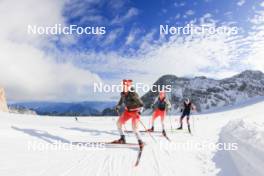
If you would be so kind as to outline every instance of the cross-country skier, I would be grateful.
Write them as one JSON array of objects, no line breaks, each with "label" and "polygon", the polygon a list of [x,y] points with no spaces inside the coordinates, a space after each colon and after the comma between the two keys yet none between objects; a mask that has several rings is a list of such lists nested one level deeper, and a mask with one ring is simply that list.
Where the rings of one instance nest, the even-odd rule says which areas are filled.
[{"label": "cross-country skier", "polygon": [[121,137],[117,140],[113,141],[113,143],[117,143],[124,144],[126,143],[125,136],[122,128],[125,123],[130,119],[132,119],[132,128],[137,138],[140,147],[142,148],[144,145],[138,130],[138,126],[140,119],[140,115],[143,108],[143,103],[139,96],[138,95],[132,87],[132,80],[123,80],[123,92],[121,92],[121,97],[116,107],[116,111],[118,112],[123,104],[125,105],[125,111],[122,113],[117,122],[117,127]]},{"label": "cross-country skier", "polygon": [[147,131],[152,132],[154,131],[154,122],[159,116],[161,119],[162,129],[162,133],[165,137],[166,135],[164,124],[164,119],[166,115],[166,111],[170,109],[171,108],[171,104],[166,96],[165,91],[163,90],[159,92],[159,96],[155,99],[153,105],[152,103],[152,108],[153,106],[154,110],[151,121],[151,125],[152,125],[150,129]]},{"label": "cross-country skier", "polygon": [[181,108],[182,116],[181,114],[180,123],[180,127],[176,129],[180,130],[182,129],[183,123],[183,119],[186,115],[187,118],[187,122],[188,128],[189,133],[191,133],[190,124],[189,122],[190,114],[192,110],[196,110],[196,109],[195,105],[191,102],[189,98],[186,98],[184,101],[183,106]]}]

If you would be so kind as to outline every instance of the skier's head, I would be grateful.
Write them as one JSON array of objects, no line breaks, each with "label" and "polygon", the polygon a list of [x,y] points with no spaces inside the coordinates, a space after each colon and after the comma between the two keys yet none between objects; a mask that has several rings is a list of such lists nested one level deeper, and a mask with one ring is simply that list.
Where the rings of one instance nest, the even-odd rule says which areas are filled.
[{"label": "skier's head", "polygon": [[187,105],[188,104],[190,103],[190,99],[189,98],[185,98],[184,101]]},{"label": "skier's head", "polygon": [[162,99],[165,97],[165,91],[163,90],[162,89],[159,93],[159,98]]},{"label": "skier's head", "polygon": [[124,92],[128,92],[130,89],[133,81],[128,79],[124,79],[123,82],[123,90]]}]

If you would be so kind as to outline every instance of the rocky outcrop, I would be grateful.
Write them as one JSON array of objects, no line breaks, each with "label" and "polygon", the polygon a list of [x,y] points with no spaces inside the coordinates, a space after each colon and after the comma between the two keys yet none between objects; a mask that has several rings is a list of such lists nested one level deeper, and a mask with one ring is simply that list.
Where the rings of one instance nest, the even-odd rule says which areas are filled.
[{"label": "rocky outcrop", "polygon": [[[204,77],[184,78],[178,77],[174,75],[165,75],[158,79],[153,85],[172,85],[172,91],[166,94],[172,103],[173,111],[177,111],[177,109],[180,105],[184,97],[188,97],[196,104],[198,112],[202,112],[238,103],[242,101],[248,100],[254,98],[264,96],[264,74],[259,71],[252,71],[248,70],[232,77],[220,80],[217,80]],[[148,92],[142,98],[145,104],[145,108],[148,110],[158,93]]]},{"label": "rocky outcrop", "polygon": [[8,108],[6,99],[5,94],[5,92],[3,88],[0,88],[0,111],[3,112],[8,112]]}]

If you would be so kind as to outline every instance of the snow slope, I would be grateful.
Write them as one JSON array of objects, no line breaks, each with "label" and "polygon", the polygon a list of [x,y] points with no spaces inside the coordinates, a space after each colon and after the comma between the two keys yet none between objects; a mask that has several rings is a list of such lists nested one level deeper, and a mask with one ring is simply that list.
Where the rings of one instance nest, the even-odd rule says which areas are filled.
[{"label": "snow slope", "polygon": [[231,122],[226,126],[223,129],[220,135],[220,141],[225,142],[235,142],[239,145],[239,149],[231,152],[227,151],[219,151],[215,156],[216,160],[223,158],[223,160],[227,161],[226,157],[230,158],[229,159],[229,164],[221,162],[219,164],[225,164],[220,167],[224,168],[220,175],[240,175],[244,176],[253,175],[263,175],[264,157],[264,123],[263,119],[259,118],[254,120],[250,119],[238,119]]},{"label": "snow slope", "polygon": [[[259,175],[264,172],[263,165],[263,146],[264,140],[263,135],[264,121],[263,117],[264,111],[264,102],[259,102],[249,106],[228,111],[193,116],[191,127],[192,127],[194,135],[189,135],[186,130],[175,132],[170,132],[170,119],[174,129],[178,124],[178,116],[171,116],[166,119],[166,126],[168,130],[168,136],[174,141],[170,143],[158,133],[152,133],[157,142],[153,141],[148,134],[142,134],[143,139],[147,144],[138,167],[133,167],[137,153],[137,147],[133,146],[104,146],[100,148],[93,148],[92,146],[80,147],[70,144],[70,142],[105,141],[110,141],[119,138],[115,125],[116,117],[103,117],[79,118],[79,122],[75,121],[74,118],[52,117],[43,117],[31,115],[23,115],[0,113],[0,176],[64,176],[113,175],[145,175],[157,176],[184,175],[188,176],[217,175]],[[238,150],[234,151],[221,151],[208,146],[220,142],[233,142],[238,143]],[[193,148],[189,149],[176,147],[180,144],[202,144],[206,144],[207,147],[201,149]],[[127,134],[127,142],[136,142],[133,134]],[[149,116],[142,117],[144,124],[149,125]],[[67,146],[63,149],[55,149],[60,145],[53,143],[59,141],[61,145]],[[36,144],[40,149],[31,148],[29,144]],[[125,127],[130,130],[130,121]],[[156,121],[156,128],[161,129]],[[45,151],[42,146],[49,146]]]}]

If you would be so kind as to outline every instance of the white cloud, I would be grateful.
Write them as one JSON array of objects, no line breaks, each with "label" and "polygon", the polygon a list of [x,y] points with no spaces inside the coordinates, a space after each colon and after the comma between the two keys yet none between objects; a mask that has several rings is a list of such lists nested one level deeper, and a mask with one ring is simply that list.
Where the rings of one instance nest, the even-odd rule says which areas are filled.
[{"label": "white cloud", "polygon": [[110,7],[113,9],[117,10],[125,6],[126,2],[127,1],[121,0],[109,0],[108,2]]},{"label": "white cloud", "polygon": [[208,68],[214,67],[214,75],[221,76],[220,72],[230,66],[232,62],[232,57],[234,56],[231,51],[235,44],[228,42],[228,37],[225,35],[199,36],[187,37],[184,38],[180,37],[173,37],[167,42],[159,42],[155,44],[152,37],[155,32],[151,31],[142,41],[142,45],[140,51],[133,56],[126,57],[122,56],[117,53],[95,54],[86,56],[87,60],[93,57],[97,62],[93,63],[89,62],[89,67],[101,69],[94,72],[102,70],[114,74],[118,74],[120,79],[128,77],[142,82],[151,84],[159,77],[165,74],[175,74],[179,76],[194,75],[202,73],[212,76],[213,74],[209,71],[206,73],[202,71]]},{"label": "white cloud", "polygon": [[246,1],[244,0],[239,0],[237,3],[238,6],[240,6],[244,5]]},{"label": "white cloud", "polygon": [[136,38],[136,37],[140,32],[140,30],[138,29],[132,29],[128,35],[126,39],[125,45],[131,45],[129,44],[133,43]]},{"label": "white cloud", "polygon": [[176,20],[180,19],[181,15],[178,13],[175,17]]},{"label": "white cloud", "polygon": [[[47,36],[29,35],[27,33],[27,24],[38,25],[46,25],[48,26],[60,23],[60,24],[64,25],[64,19],[62,15],[63,1],[58,1],[48,0],[44,1],[26,0],[22,1],[10,0],[1,1],[0,9],[1,13],[0,55],[0,85],[6,89],[8,100],[66,100],[70,101],[87,98],[89,94],[87,87],[91,86],[92,82],[101,80],[97,75],[96,75],[87,70],[81,69],[70,63],[59,63],[55,60],[61,56],[53,53],[48,53],[44,50],[42,48],[54,49],[55,47],[51,41],[58,40],[58,37]],[[72,40],[64,38],[68,41]]]},{"label": "white cloud", "polygon": [[196,13],[192,10],[188,10],[188,12],[187,10],[185,14],[189,16],[191,16],[195,14]]},{"label": "white cloud", "polygon": [[250,53],[244,61],[243,60],[244,64],[247,64],[252,68],[264,71],[264,27],[264,12],[262,11],[260,11],[256,13],[254,17],[251,21],[253,30],[249,36],[244,40],[249,41],[250,41],[250,44],[248,48],[247,48],[250,52]]},{"label": "white cloud", "polygon": [[108,45],[113,43],[123,31],[123,29],[122,28],[118,28],[114,30],[109,33],[106,37],[103,43],[103,45]]},{"label": "white cloud", "polygon": [[111,24],[120,24],[125,22],[133,17],[138,15],[139,12],[138,9],[131,7],[133,8],[130,8],[124,16],[119,16],[121,15],[116,16],[112,21]]},{"label": "white cloud", "polygon": [[[206,34],[202,35],[184,36],[173,36],[166,40],[161,37],[159,41],[152,39],[156,32],[155,30],[145,35],[140,39],[136,39],[141,42],[140,50],[132,56],[123,56],[116,52],[100,54],[100,56],[94,54],[92,57],[86,57],[89,58],[95,58],[96,61],[100,60],[100,62],[95,65],[90,62],[88,67],[98,68],[103,65],[100,69],[118,76],[116,76],[116,79],[120,79],[128,77],[142,82],[151,84],[159,77],[165,74],[174,74],[178,76],[191,76],[202,75],[217,78],[221,78],[231,76],[245,69],[259,69],[263,71],[263,60],[259,59],[263,56],[264,47],[263,49],[264,43],[260,43],[262,29],[258,29],[259,33],[250,34],[252,35],[249,39],[239,35],[230,35],[221,33],[217,33],[213,35]],[[205,14],[199,21],[201,25],[216,27],[216,23],[211,14]],[[248,52],[249,47],[245,47],[245,44],[255,48],[250,51],[248,57],[244,54]],[[230,28],[234,23],[227,23],[220,26]],[[259,39],[252,43],[253,37],[257,37]],[[220,27],[218,23],[217,27]]]},{"label": "white cloud", "polygon": [[[78,54],[72,53],[61,53],[57,54],[45,52],[42,48],[54,48],[54,45],[49,41],[58,39],[57,37],[47,36],[35,36],[26,34],[26,28],[25,24],[35,24],[50,25],[56,23],[64,24],[64,19],[61,13],[64,2],[49,0],[43,1],[27,0],[21,1],[9,0],[1,1],[0,11],[3,12],[0,18],[2,23],[0,37],[0,85],[6,88],[8,97],[13,100],[78,100],[86,98],[90,98],[98,99],[102,94],[92,94],[89,90],[91,83],[101,79],[94,73],[101,74],[110,74],[111,78],[103,80],[109,83],[115,83],[124,78],[131,78],[138,82],[140,82],[152,84],[156,79],[164,74],[175,74],[179,76],[194,75],[202,75],[220,78],[230,76],[238,72],[242,68],[259,69],[264,71],[263,54],[264,48],[263,29],[263,15],[260,13],[253,18],[252,23],[255,30],[248,38],[237,36],[227,36],[222,34],[193,36],[186,37],[176,36],[170,37],[167,41],[162,35],[159,40],[153,40],[158,31],[152,30],[141,38],[138,38],[136,30],[132,30],[127,37],[125,45],[128,45],[136,41],[141,44],[138,51],[131,56],[125,56],[117,52],[100,53],[94,52],[82,52]],[[138,9],[132,8],[123,16],[117,16],[112,23],[117,24],[125,22],[138,14]],[[110,33],[103,42],[104,45],[113,43],[122,31],[121,28]],[[211,14],[208,13],[198,20],[201,24],[208,24],[213,26],[216,22]],[[55,61],[59,58],[65,58],[66,61],[68,56],[72,58],[71,62],[61,63]],[[251,46],[244,49],[250,53],[242,58],[240,53],[246,52],[240,47],[245,44]],[[82,63],[83,69],[76,67],[72,63],[75,60]],[[65,38],[66,42],[72,39]],[[241,68],[237,65],[242,65]]]}]

